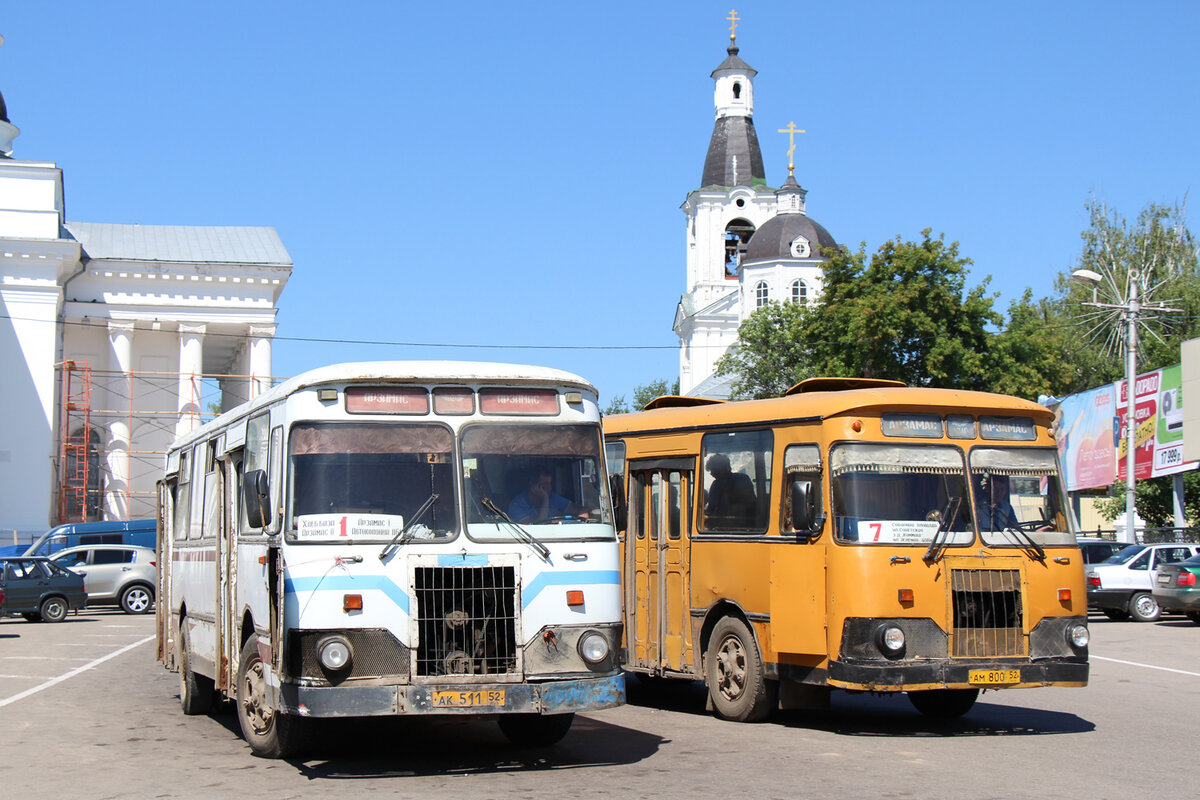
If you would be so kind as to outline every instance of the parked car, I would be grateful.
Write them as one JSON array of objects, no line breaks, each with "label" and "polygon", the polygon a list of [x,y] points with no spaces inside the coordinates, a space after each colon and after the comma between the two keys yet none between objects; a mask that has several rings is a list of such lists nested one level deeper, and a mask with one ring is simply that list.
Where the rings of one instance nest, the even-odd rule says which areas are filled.
[{"label": "parked car", "polygon": [[1082,537],[1077,540],[1083,555],[1083,562],[1086,567],[1102,562],[1132,545],[1131,543],[1124,543],[1102,538]]},{"label": "parked car", "polygon": [[1200,624],[1200,554],[1179,562],[1161,564],[1156,571],[1152,595],[1162,611],[1183,613],[1195,623]]},{"label": "parked car", "polygon": [[0,558],[0,589],[5,595],[4,611],[8,614],[20,614],[30,621],[61,622],[70,610],[79,610],[86,607],[86,598],[83,577],[43,558],[19,556]]},{"label": "parked car", "polygon": [[1159,606],[1152,593],[1155,570],[1160,565],[1182,561],[1200,553],[1200,545],[1167,543],[1137,545],[1126,548],[1104,562],[1089,566],[1086,579],[1087,587],[1088,607],[1099,610],[1112,620],[1123,620],[1132,617],[1135,621],[1150,622],[1157,620],[1160,615]]},{"label": "parked car", "polygon": [[89,605],[119,605],[127,614],[146,613],[153,609],[156,583],[156,553],[152,548],[118,545],[97,545],[71,547],[51,557],[51,561],[83,576]]}]

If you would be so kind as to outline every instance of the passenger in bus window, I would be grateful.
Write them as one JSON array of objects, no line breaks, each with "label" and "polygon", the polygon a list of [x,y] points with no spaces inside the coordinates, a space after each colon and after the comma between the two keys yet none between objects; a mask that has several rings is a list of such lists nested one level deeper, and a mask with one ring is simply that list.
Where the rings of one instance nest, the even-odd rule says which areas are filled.
[{"label": "passenger in bus window", "polygon": [[525,491],[520,493],[513,498],[509,505],[508,514],[513,521],[520,523],[535,523],[567,516],[587,517],[587,512],[585,508],[554,492],[552,475],[549,470],[543,468],[532,472]]},{"label": "passenger in bus window", "polygon": [[706,470],[712,475],[713,479],[707,491],[705,513],[711,527],[734,528],[754,527],[755,514],[757,503],[756,495],[750,478],[745,474],[732,471],[729,457],[721,452],[711,456],[706,463]]}]

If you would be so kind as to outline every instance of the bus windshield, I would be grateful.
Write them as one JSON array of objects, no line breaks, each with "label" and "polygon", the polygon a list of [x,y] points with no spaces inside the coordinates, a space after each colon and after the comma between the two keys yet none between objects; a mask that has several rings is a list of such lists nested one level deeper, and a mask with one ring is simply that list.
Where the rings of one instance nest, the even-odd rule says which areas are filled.
[{"label": "bus windshield", "polygon": [[[289,533],[294,540],[387,541],[409,524],[408,536],[416,540],[453,538],[457,528],[453,465],[453,435],[448,427],[437,424],[409,423],[314,423],[294,425],[289,440],[292,518]],[[436,495],[418,519],[412,517]]]},{"label": "bus windshield", "polygon": [[468,535],[477,540],[511,539],[516,524],[538,539],[615,538],[600,455],[601,439],[599,425],[479,424],[465,428],[461,440]]},{"label": "bus windshield", "polygon": [[936,536],[945,545],[971,544],[975,536],[971,527],[965,466],[962,453],[958,448],[945,446],[853,443],[836,446],[831,453],[831,484],[836,537],[839,541],[869,544],[912,545],[928,546]]},{"label": "bus windshield", "polygon": [[1040,545],[1067,545],[1075,543],[1074,537],[1068,528],[1060,477],[1054,449],[977,447],[972,449],[969,458],[975,515],[984,542],[989,545],[1022,547],[1034,542]]}]

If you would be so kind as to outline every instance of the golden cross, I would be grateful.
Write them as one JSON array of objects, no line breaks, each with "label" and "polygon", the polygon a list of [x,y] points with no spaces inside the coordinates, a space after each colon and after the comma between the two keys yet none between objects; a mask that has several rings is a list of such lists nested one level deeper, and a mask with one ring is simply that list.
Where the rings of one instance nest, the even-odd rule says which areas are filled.
[{"label": "golden cross", "polygon": [[794,121],[791,121],[786,129],[778,129],[778,133],[789,133],[789,148],[788,152],[789,164],[788,163],[789,176],[793,176],[794,168],[794,161],[793,157],[795,149],[794,138],[795,134],[800,133],[805,133],[805,130],[796,128]]},{"label": "golden cross", "polygon": [[735,41],[737,23],[740,18],[738,16],[736,10],[731,10],[729,15],[725,18],[731,22],[730,29],[730,39]]}]

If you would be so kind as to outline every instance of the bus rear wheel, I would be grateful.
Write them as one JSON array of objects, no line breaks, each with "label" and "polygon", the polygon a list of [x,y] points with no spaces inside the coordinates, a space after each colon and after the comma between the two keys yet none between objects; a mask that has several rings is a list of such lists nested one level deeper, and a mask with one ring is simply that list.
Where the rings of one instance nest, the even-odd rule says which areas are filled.
[{"label": "bus rear wheel", "polygon": [[778,682],[766,679],[761,658],[752,633],[745,623],[735,617],[725,617],[719,621],[713,631],[705,659],[705,678],[714,709],[719,716],[730,721],[754,722],[766,719],[774,708],[778,698]]},{"label": "bus rear wheel", "polygon": [[908,697],[913,706],[922,714],[929,717],[941,719],[950,719],[963,716],[972,708],[979,694],[979,689],[936,689],[938,690],[908,691]]},{"label": "bus rear wheel", "polygon": [[274,710],[267,702],[267,683],[266,668],[259,654],[257,637],[251,636],[244,645],[240,654],[236,692],[237,717],[244,738],[255,756],[276,759],[289,757],[297,752],[303,742],[306,720]]},{"label": "bus rear wheel", "polygon": [[500,730],[511,743],[520,747],[541,747],[555,744],[565,737],[573,722],[574,713],[548,715],[532,714],[524,714],[500,716],[497,720]]}]

